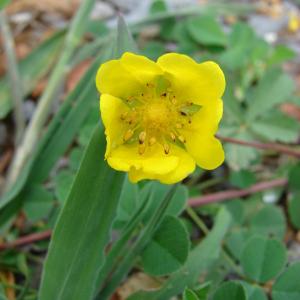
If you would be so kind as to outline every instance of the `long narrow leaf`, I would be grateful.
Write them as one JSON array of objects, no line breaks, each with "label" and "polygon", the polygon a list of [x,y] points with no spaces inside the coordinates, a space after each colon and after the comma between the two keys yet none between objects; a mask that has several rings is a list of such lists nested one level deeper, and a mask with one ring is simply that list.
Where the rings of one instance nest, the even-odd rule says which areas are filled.
[{"label": "long narrow leaf", "polygon": [[[23,88],[25,93],[29,93],[43,76],[46,75],[49,70],[53,65],[53,63],[57,56],[62,45],[65,32],[66,31],[62,31],[55,34],[44,42],[25,58],[19,62],[19,66],[20,74],[23,84]],[[7,78],[2,78],[0,81],[0,119],[5,117],[10,111],[12,107],[11,95],[10,88]]]},{"label": "long narrow leaf", "polygon": [[104,255],[103,251],[109,239],[109,234],[112,222],[114,218],[124,179],[124,174],[116,172],[110,168],[104,160],[105,147],[106,145],[103,129],[98,125],[95,131],[86,151],[78,173],[53,235],[45,265],[40,292],[40,300],[87,300],[92,297],[99,268],[103,262]]}]

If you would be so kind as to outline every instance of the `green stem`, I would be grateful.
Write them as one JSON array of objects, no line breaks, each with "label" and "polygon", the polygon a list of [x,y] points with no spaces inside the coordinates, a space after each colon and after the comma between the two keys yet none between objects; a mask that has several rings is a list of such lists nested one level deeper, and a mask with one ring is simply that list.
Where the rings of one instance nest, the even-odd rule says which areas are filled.
[{"label": "green stem", "polygon": [[20,78],[15,50],[14,40],[13,40],[11,31],[8,23],[6,17],[4,10],[0,12],[0,24],[3,41],[4,50],[7,60],[7,68],[12,96],[14,107],[14,116],[16,129],[15,142],[16,147],[19,144],[25,128],[25,119],[23,111],[23,95],[24,95],[21,78]]},{"label": "green stem", "polygon": [[39,100],[37,108],[28,126],[22,143],[17,151],[10,169],[7,182],[7,186],[9,187],[14,183],[20,172],[20,171],[36,145],[37,141],[40,136],[41,131],[49,114],[52,104],[56,98],[55,97],[58,88],[65,77],[66,73],[68,73],[69,69],[70,60],[85,31],[85,25],[96,0],[87,0],[82,2],[80,8],[75,16],[67,34],[63,52],[58,62],[55,67],[45,90],[40,100]]},{"label": "green stem", "polygon": [[224,177],[215,177],[217,178],[212,178],[198,184],[197,187],[199,190],[203,190],[211,187],[223,182],[224,181]]},{"label": "green stem", "polygon": [[148,206],[148,204],[151,198],[152,194],[149,192],[145,199],[138,210],[134,214],[128,222],[127,226],[123,230],[119,238],[114,244],[106,257],[105,262],[101,269],[96,282],[98,286],[100,286],[99,290],[110,280],[109,276],[116,270],[123,259],[126,255],[128,251],[128,242],[134,234],[144,215],[144,211]]},{"label": "green stem", "polygon": [[187,213],[197,226],[199,227],[202,232],[206,235],[209,233],[209,229],[207,228],[205,224],[202,220],[193,209],[189,206],[188,207],[187,205],[186,210]]},{"label": "green stem", "polygon": [[162,201],[150,220],[141,233],[139,237],[134,244],[122,262],[119,266],[118,270],[114,273],[109,282],[101,292],[97,295],[96,300],[100,300],[108,299],[122,280],[125,275],[127,274],[134,263],[136,259],[159,225],[163,218],[165,214],[171,200],[176,190],[177,185],[173,185],[165,197]]}]

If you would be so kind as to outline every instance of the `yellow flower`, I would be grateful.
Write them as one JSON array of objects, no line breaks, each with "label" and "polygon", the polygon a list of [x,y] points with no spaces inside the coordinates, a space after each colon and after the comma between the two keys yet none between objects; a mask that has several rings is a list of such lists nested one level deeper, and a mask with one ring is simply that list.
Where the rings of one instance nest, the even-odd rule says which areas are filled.
[{"label": "yellow flower", "polygon": [[145,57],[126,52],[120,59],[109,61],[101,65],[96,76],[96,85],[101,94],[100,101],[100,110],[105,129],[107,147],[105,156],[110,166],[116,170],[129,172],[130,181],[135,182],[144,179],[156,179],[164,183],[170,184],[180,181],[194,171],[196,164],[205,169],[213,169],[219,166],[224,160],[224,154],[221,143],[214,136],[218,128],[218,124],[222,116],[223,108],[221,97],[225,88],[225,80],[223,72],[216,63],[210,61],[198,64],[188,56],[174,53],[162,55],[155,63]]}]

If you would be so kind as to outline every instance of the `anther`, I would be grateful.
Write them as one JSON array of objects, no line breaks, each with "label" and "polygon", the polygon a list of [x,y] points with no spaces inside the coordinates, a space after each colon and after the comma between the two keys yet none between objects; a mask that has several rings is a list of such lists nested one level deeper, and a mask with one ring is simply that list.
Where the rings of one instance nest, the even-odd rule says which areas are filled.
[{"label": "anther", "polygon": [[187,113],[183,111],[180,111],[180,114],[183,116],[187,116]]},{"label": "anther", "polygon": [[139,134],[139,143],[142,144],[145,142],[146,137],[146,133],[147,132],[143,131]]},{"label": "anther", "polygon": [[134,133],[133,130],[129,129],[128,129],[126,133],[124,134],[123,138],[124,142],[126,142],[131,139]]},{"label": "anther", "polygon": [[170,150],[170,146],[167,144],[165,144],[163,145],[165,154],[169,154]]},{"label": "anther", "polygon": [[174,133],[173,134],[171,131],[170,136],[173,142],[177,141],[176,140],[176,137]]},{"label": "anther", "polygon": [[140,155],[144,154],[146,149],[146,148],[145,144],[140,144],[138,148],[138,151]]},{"label": "anther", "polygon": [[180,142],[185,143],[186,142],[185,138],[181,135],[179,135],[178,138]]},{"label": "anther", "polygon": [[156,138],[155,137],[151,137],[149,140],[149,146],[151,146],[155,144],[156,142]]},{"label": "anther", "polygon": [[183,128],[183,124],[179,123],[175,123],[177,124],[175,125],[177,129],[179,129]]},{"label": "anther", "polygon": [[120,117],[122,119],[120,120],[125,120],[128,114],[127,112],[123,113],[122,113]]}]

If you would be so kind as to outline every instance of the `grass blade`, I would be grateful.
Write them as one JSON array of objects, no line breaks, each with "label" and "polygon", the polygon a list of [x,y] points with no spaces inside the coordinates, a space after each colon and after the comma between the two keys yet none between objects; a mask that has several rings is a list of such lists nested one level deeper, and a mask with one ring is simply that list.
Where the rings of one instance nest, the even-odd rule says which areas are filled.
[{"label": "grass blade", "polygon": [[54,232],[44,270],[40,292],[39,300],[74,300],[91,299],[94,289],[95,282],[99,268],[103,262],[104,254],[103,252],[109,238],[109,232],[114,218],[124,179],[124,174],[112,170],[103,159],[106,145],[103,128],[98,125],[88,146],[83,160],[68,198]]}]

